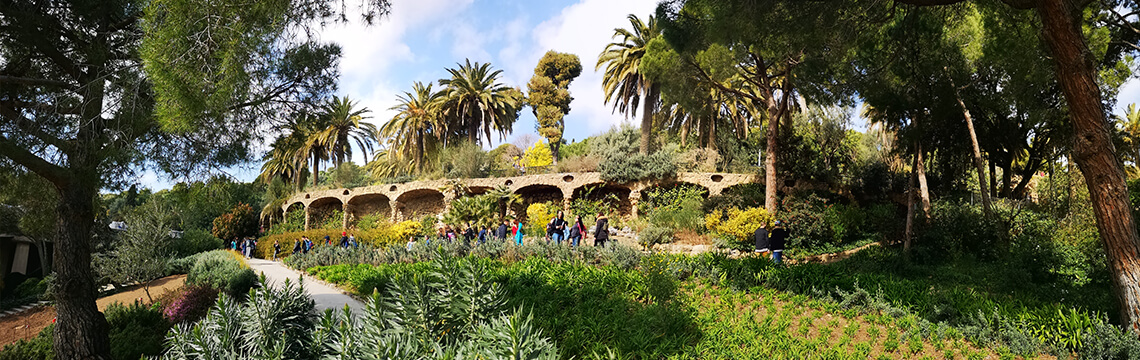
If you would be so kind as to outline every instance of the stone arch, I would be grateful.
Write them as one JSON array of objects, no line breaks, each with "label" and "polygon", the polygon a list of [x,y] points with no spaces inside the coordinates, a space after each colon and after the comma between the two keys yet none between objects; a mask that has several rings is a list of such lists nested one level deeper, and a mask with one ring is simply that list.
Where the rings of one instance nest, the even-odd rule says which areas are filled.
[{"label": "stone arch", "polygon": [[391,210],[390,199],[386,195],[378,193],[356,195],[348,200],[348,205],[350,220],[350,225],[354,225],[362,217],[368,215],[380,215],[382,219],[388,219],[391,214]]},{"label": "stone arch", "polygon": [[525,218],[526,209],[530,205],[535,203],[550,202],[560,207],[563,200],[563,192],[561,188],[557,186],[544,184],[531,184],[514,190],[513,192],[521,197],[522,201],[514,204],[511,209],[515,214],[521,218]]},{"label": "stone arch", "polygon": [[[616,198],[617,202],[617,213],[610,216],[627,216],[632,214],[633,205],[631,199],[632,189],[624,185],[612,184],[598,182],[586,184],[576,187],[573,191],[573,199],[582,199],[595,201],[600,200],[612,200]],[[598,214],[574,214],[577,215],[583,215],[583,218],[593,219]]]},{"label": "stone arch", "polygon": [[445,208],[445,195],[437,189],[425,188],[420,189],[408,190],[398,196],[396,201],[403,206],[397,208],[399,216],[403,219],[411,219],[427,215],[435,215],[441,213]]},{"label": "stone arch", "polygon": [[341,199],[337,197],[322,197],[314,200],[308,205],[309,223],[309,229],[322,227],[323,224],[329,223],[335,220],[340,224],[343,220],[343,216],[333,219],[329,218],[337,211],[343,211],[343,204]]},{"label": "stone arch", "polygon": [[468,186],[467,188],[468,194],[473,195],[479,195],[484,194],[492,190],[493,190],[493,188],[488,186]]}]

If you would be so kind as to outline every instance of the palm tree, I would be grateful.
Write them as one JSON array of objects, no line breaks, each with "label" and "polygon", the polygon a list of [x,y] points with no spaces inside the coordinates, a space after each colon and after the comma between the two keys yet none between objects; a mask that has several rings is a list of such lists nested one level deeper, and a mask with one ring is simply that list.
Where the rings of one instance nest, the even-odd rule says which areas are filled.
[{"label": "palm tree", "polygon": [[416,173],[422,172],[425,152],[434,145],[433,133],[437,136],[443,136],[444,132],[440,131],[445,125],[441,120],[439,112],[443,92],[432,92],[432,84],[425,85],[420,82],[414,82],[412,92],[406,92],[398,97],[399,104],[389,109],[399,112],[390,120],[382,125],[379,132],[381,136],[392,138],[392,149],[396,150],[395,154],[402,154],[413,153]]},{"label": "palm tree", "polygon": [[640,151],[643,155],[648,153],[652,134],[653,116],[660,99],[660,86],[640,72],[640,63],[645,54],[649,41],[661,35],[657,20],[652,14],[644,23],[635,14],[628,15],[632,30],[617,28],[613,37],[622,39],[618,42],[609,43],[599,56],[596,69],[606,68],[603,77],[603,89],[606,95],[604,100],[607,104],[613,102],[614,109],[628,116],[635,116],[639,102],[643,106],[641,128]]},{"label": "palm tree", "polygon": [[447,69],[452,78],[438,80],[440,84],[445,87],[443,113],[458,125],[458,129],[464,129],[469,142],[478,143],[480,136],[480,129],[486,135],[487,141],[491,142],[491,131],[496,130],[501,137],[510,132],[522,106],[522,92],[497,82],[503,70],[491,70],[489,63],[473,63],[468,59],[465,64],[459,64],[459,69]]},{"label": "palm tree", "polygon": [[302,187],[308,175],[306,169],[309,164],[309,151],[306,147],[310,137],[317,132],[318,118],[311,116],[304,115],[289,119],[284,125],[276,126],[274,130],[281,133],[270,146],[270,151],[266,154],[259,180],[269,185],[276,178],[281,178],[285,183],[292,184],[298,192]]},{"label": "palm tree", "polygon": [[1125,166],[1125,171],[1130,178],[1140,178],[1140,111],[1135,104],[1130,104],[1127,108],[1126,116],[1118,117],[1118,125],[1122,146],[1118,148]]},{"label": "palm tree", "polygon": [[322,116],[324,120],[325,128],[315,134],[315,140],[327,150],[328,159],[338,166],[347,161],[351,161],[353,142],[363,151],[366,159],[373,146],[377,141],[377,130],[375,125],[362,121],[371,110],[364,108],[356,109],[357,102],[352,101],[348,97],[340,98],[335,96],[324,107]]}]

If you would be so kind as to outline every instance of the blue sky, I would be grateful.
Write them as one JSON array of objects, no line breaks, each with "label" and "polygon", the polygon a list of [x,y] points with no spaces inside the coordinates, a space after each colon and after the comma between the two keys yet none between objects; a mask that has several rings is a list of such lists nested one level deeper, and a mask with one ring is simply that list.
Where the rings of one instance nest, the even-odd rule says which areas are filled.
[{"label": "blue sky", "polygon": [[[465,60],[488,62],[503,72],[502,83],[524,89],[539,58],[548,50],[577,54],[583,63],[583,74],[569,87],[574,99],[571,112],[566,116],[566,139],[580,139],[606,130],[627,120],[604,103],[600,73],[593,71],[597,56],[611,39],[615,27],[628,27],[627,14],[635,14],[644,18],[654,11],[657,0],[583,0],[577,1],[523,0],[393,0],[391,15],[379,24],[369,27],[353,24],[331,27],[321,33],[321,40],[338,42],[343,48],[339,93],[355,99],[372,111],[370,122],[380,125],[394,114],[389,108],[395,105],[397,94],[410,90],[413,81],[434,82],[447,75],[445,69]],[[514,142],[520,137],[536,139],[534,117],[527,107],[515,127],[515,133],[501,142]],[[1127,104],[1140,102],[1140,82],[1132,80],[1122,90],[1115,113],[1121,113]],[[146,171],[139,180],[141,185],[154,189],[169,188],[173,183],[159,174]],[[258,175],[260,164],[250,164],[229,171],[237,180],[250,181]],[[363,155],[357,154],[356,163],[364,164]]]}]

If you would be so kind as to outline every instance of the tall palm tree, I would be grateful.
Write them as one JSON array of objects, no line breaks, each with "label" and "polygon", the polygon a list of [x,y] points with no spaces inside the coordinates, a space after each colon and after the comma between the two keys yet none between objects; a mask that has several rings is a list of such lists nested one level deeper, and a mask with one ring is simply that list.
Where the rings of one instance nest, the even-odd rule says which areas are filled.
[{"label": "tall palm tree", "polygon": [[425,152],[434,146],[433,134],[443,137],[444,131],[440,131],[445,125],[441,120],[439,112],[443,92],[432,92],[432,84],[425,85],[420,82],[414,82],[412,92],[406,92],[398,97],[399,104],[389,109],[397,111],[397,115],[380,127],[380,136],[392,138],[392,149],[396,150],[395,154],[402,154],[413,153],[413,159],[416,173],[422,172]]},{"label": "tall palm tree", "polygon": [[270,146],[270,151],[266,154],[259,180],[269,185],[275,178],[281,178],[285,183],[292,184],[297,191],[301,189],[308,175],[306,169],[309,164],[309,150],[306,146],[310,137],[318,131],[319,119],[313,116],[304,115],[292,118],[282,125],[276,126],[274,130],[281,133]]},{"label": "tall palm tree", "polygon": [[1120,139],[1123,144],[1118,149],[1125,166],[1124,167],[1129,178],[1140,178],[1140,111],[1135,104],[1130,104],[1125,115],[1118,118],[1118,130],[1120,133]]},{"label": "tall palm tree", "polygon": [[366,159],[377,141],[377,129],[375,125],[361,121],[367,118],[366,114],[371,111],[366,108],[357,108],[358,102],[352,101],[348,97],[340,98],[334,96],[323,108],[324,128],[314,135],[314,140],[322,145],[327,151],[328,159],[338,166],[347,161],[351,161],[353,142],[363,151]]},{"label": "tall palm tree", "polygon": [[447,69],[452,78],[438,80],[440,84],[445,87],[444,92],[445,101],[443,105],[444,115],[449,117],[460,129],[464,129],[468,140],[473,143],[479,143],[480,132],[486,135],[487,142],[491,142],[491,130],[497,131],[501,137],[510,132],[522,106],[521,92],[498,82],[503,70],[492,70],[489,63],[472,63],[469,59],[463,64],[459,64],[459,69]]},{"label": "tall palm tree", "polygon": [[635,116],[639,102],[643,107],[641,124],[640,153],[648,154],[653,124],[653,115],[659,105],[660,95],[660,86],[640,72],[640,63],[645,54],[649,42],[660,35],[657,19],[651,15],[645,23],[635,15],[631,14],[628,17],[632,29],[616,28],[613,38],[620,38],[620,41],[608,44],[599,56],[596,69],[601,69],[604,65],[603,84],[606,104],[613,102],[614,109],[628,116]]}]

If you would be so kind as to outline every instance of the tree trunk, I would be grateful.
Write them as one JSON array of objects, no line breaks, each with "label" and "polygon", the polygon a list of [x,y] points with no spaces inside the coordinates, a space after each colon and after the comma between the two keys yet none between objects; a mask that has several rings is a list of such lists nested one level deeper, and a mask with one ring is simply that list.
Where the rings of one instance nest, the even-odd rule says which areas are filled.
[{"label": "tree trunk", "polygon": [[560,157],[560,148],[561,142],[551,142],[549,145],[551,152],[553,165],[557,165],[559,161]]},{"label": "tree trunk", "polygon": [[[779,115],[774,111],[769,111],[769,115],[766,139],[767,141],[765,155],[765,208],[770,214],[774,214],[777,209],[777,183],[776,170],[777,138],[779,119],[772,117]],[[773,109],[770,105],[769,109]]]},{"label": "tree trunk", "polygon": [[423,168],[423,161],[425,149],[425,145],[424,143],[425,137],[422,129],[417,131],[417,144],[415,156],[415,169],[417,174],[422,174]]},{"label": "tree trunk", "polygon": [[[960,106],[964,116],[971,141],[974,161],[975,166],[978,173],[979,189],[983,189],[986,183],[985,166],[982,158],[979,144],[973,124],[971,115],[960,95],[951,78],[951,85],[954,89],[955,96],[957,101]],[[988,219],[992,214],[992,203],[988,192],[981,190],[983,205],[983,212]],[[949,79],[949,74],[946,75]]]},{"label": "tree trunk", "polygon": [[1003,175],[1002,188],[999,194],[1001,198],[1009,198],[1011,194],[1012,188],[1012,176],[1013,170],[1012,166],[1013,154],[1006,151],[1006,156],[1002,159],[1003,163]]},{"label": "tree trunk", "polygon": [[1073,120],[1075,160],[1085,177],[1100,233],[1109,262],[1115,292],[1120,303],[1120,321],[1134,333],[1140,332],[1140,266],[1140,243],[1132,214],[1123,170],[1115,154],[1099,89],[1096,82],[1096,74],[1092,59],[1078,22],[1081,12],[1066,0],[1040,0],[1037,11],[1042,21],[1042,32],[1053,56],[1059,81]]},{"label": "tree trunk", "polygon": [[717,152],[716,135],[716,114],[710,114],[708,120],[709,125],[708,144],[708,148],[712,150],[713,152]]},{"label": "tree trunk", "polygon": [[989,168],[989,187],[981,191],[988,191],[992,198],[997,196],[996,163],[994,159],[994,154],[990,153],[989,161],[987,161]]},{"label": "tree trunk", "polygon": [[914,202],[915,198],[914,190],[917,177],[917,171],[919,160],[917,154],[914,157],[914,163],[906,192],[907,200],[907,209],[904,238],[904,252],[909,254],[913,235],[913,224],[915,208]]},{"label": "tree trunk", "polygon": [[317,152],[313,152],[313,157],[312,171],[313,179],[313,186],[315,187],[319,185],[319,157]]},{"label": "tree trunk", "polygon": [[923,149],[921,143],[916,144],[917,150],[915,165],[915,171],[919,186],[919,193],[921,201],[921,205],[924,213],[925,221],[929,223],[931,219],[931,202],[927,182],[927,178],[925,173]]},{"label": "tree trunk", "polygon": [[97,293],[91,261],[91,230],[95,221],[94,200],[97,192],[94,185],[82,184],[86,180],[80,180],[56,189],[61,194],[58,210],[57,235],[54,251],[54,265],[57,282],[55,286],[57,323],[54,333],[54,347],[57,359],[109,359],[110,352],[108,332],[110,327],[96,305]]},{"label": "tree trunk", "polygon": [[642,112],[642,119],[640,127],[640,141],[639,152],[644,155],[649,154],[653,127],[653,118],[654,112],[659,96],[659,88],[657,85],[647,81],[647,85],[645,89],[645,95]]}]

